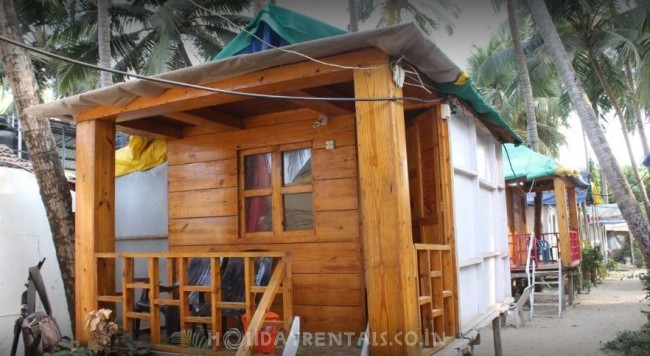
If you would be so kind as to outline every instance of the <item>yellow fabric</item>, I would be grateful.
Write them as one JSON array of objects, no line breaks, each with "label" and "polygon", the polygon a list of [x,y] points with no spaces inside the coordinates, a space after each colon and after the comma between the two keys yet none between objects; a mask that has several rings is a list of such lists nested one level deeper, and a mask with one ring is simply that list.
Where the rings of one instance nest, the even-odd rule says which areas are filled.
[{"label": "yellow fabric", "polygon": [[469,75],[464,71],[462,71],[454,83],[454,85],[459,86],[465,85],[468,79],[469,79]]},{"label": "yellow fabric", "polygon": [[593,200],[594,205],[599,205],[603,204],[603,200],[598,187],[596,184],[592,183],[591,184],[591,185]]},{"label": "yellow fabric", "polygon": [[116,151],[115,155],[115,176],[118,177],[137,171],[144,171],[155,167],[163,163],[167,160],[167,154],[166,141],[162,140],[154,140],[136,136],[130,136],[128,146],[122,148]]}]

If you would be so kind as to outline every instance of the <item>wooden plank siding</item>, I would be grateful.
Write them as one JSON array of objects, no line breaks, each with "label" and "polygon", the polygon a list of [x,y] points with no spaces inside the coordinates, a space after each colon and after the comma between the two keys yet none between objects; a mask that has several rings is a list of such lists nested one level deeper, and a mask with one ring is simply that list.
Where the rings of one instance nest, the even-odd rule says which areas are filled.
[{"label": "wooden plank siding", "polygon": [[[366,322],[363,259],[359,229],[358,174],[356,152],[355,118],[353,113],[330,118],[328,124],[314,129],[313,124],[318,117],[313,111],[301,109],[283,116],[278,114],[255,116],[244,119],[244,130],[217,132],[193,130],[185,139],[168,141],[169,183],[169,251],[174,252],[230,252],[250,250],[291,251],[292,255],[294,313],[301,317],[301,331],[363,331]],[[257,237],[245,236],[240,231],[239,213],[241,198],[238,189],[238,151],[305,142],[311,142],[314,222],[314,231],[292,232],[286,236]],[[324,148],[327,140],[334,140],[336,148],[329,150]],[[280,314],[283,305],[275,303],[272,309]]]}]

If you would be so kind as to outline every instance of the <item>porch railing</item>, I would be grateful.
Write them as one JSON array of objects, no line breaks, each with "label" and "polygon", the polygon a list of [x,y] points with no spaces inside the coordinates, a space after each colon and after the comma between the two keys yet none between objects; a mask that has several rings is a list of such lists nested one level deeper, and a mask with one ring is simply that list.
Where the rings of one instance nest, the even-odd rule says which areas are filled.
[{"label": "porch railing", "polygon": [[[532,255],[532,259],[537,266],[541,264],[553,263],[560,260],[560,238],[558,233],[543,233],[536,238],[536,242],[533,246]],[[526,248],[531,234],[515,234],[509,235],[510,255],[510,263],[512,268],[523,268],[526,264]],[[576,231],[569,231],[569,236],[571,260],[573,263],[581,261],[581,249],[579,236]]]},{"label": "porch railing", "polygon": [[[511,267],[526,267],[527,252],[528,242],[531,235],[529,234],[510,234],[509,237],[510,263]],[[537,256],[537,247],[533,246],[532,256],[535,261],[535,256]]]},{"label": "porch railing", "polygon": [[[291,327],[293,312],[290,253],[284,252],[235,252],[231,253],[95,253],[98,270],[98,277],[102,275],[100,266],[110,266],[121,262],[122,278],[121,286],[122,292],[111,295],[102,295],[101,291],[112,281],[98,281],[98,306],[108,303],[120,303],[122,307],[122,322],[124,330],[130,332],[133,319],[149,320],[151,335],[151,345],[161,346],[161,331],[160,306],[174,306],[179,308],[181,330],[186,330],[193,324],[199,323],[210,325],[213,337],[212,346],[215,350],[221,348],[222,309],[236,309],[245,310],[244,314],[249,322],[241,343],[237,351],[237,356],[250,354],[257,335],[263,325],[282,326],[287,332]],[[245,288],[245,302],[228,302],[222,300],[221,289],[221,262],[222,258],[242,258],[244,262],[244,274],[241,278]],[[210,258],[210,281],[201,285],[188,284],[188,265],[191,258]],[[255,286],[255,258],[268,257],[273,259],[273,270],[268,284],[264,286]],[[205,293],[210,296],[206,300],[211,312],[209,316],[198,316],[190,314],[189,294],[193,292]],[[169,282],[160,280],[160,264],[161,260],[166,260],[168,273],[175,277],[177,300],[171,296],[161,296],[160,284]],[[278,293],[282,295],[283,316],[281,321],[266,321],[265,317]],[[147,290],[150,303],[150,312],[134,312],[135,294],[138,289]],[[147,276],[135,276],[135,260],[147,261]],[[256,304],[256,294],[262,294],[260,301]]]},{"label": "porch railing", "polygon": [[573,264],[574,263],[581,261],[582,257],[581,252],[581,247],[579,235],[577,231],[570,231],[569,234],[571,258]]},{"label": "porch railing", "polygon": [[456,272],[453,268],[451,246],[435,244],[415,244],[415,251],[417,256],[418,280],[418,300],[420,308],[420,329],[422,333],[422,340],[427,351],[434,351],[442,348],[454,339],[456,327],[455,304],[453,283]]}]

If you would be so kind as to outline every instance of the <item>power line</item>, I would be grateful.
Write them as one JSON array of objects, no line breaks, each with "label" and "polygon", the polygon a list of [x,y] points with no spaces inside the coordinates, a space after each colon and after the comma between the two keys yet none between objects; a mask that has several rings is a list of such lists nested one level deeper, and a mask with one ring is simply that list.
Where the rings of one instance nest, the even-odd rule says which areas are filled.
[{"label": "power line", "polygon": [[308,97],[251,93],[214,88],[182,82],[175,81],[156,77],[151,77],[134,73],[130,73],[110,68],[106,68],[102,67],[63,56],[40,49],[0,35],[0,40],[14,45],[29,51],[34,52],[69,63],[82,66],[100,71],[104,71],[125,76],[168,85],[193,89],[222,94],[234,95],[255,98],[278,100],[307,101],[359,102],[398,101],[409,101],[427,103],[436,103],[444,100],[444,98],[432,99],[428,99],[416,97],[396,97],[362,98],[336,97]]}]

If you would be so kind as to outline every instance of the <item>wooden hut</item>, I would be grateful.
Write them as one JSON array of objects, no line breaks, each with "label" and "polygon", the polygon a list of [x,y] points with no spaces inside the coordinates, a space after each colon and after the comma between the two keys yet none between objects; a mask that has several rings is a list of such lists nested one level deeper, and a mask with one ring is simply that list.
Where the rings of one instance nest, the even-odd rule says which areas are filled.
[{"label": "wooden hut", "polygon": [[[502,149],[507,160],[504,164],[508,213],[508,222],[511,270],[514,279],[525,277],[527,267],[534,263],[537,271],[544,277],[554,272],[561,274],[557,278],[562,281],[566,277],[568,285],[565,291],[568,296],[568,302],[572,303],[574,285],[573,272],[581,263],[581,247],[579,213],[576,189],[589,189],[588,183],[584,182],[577,171],[564,168],[549,158],[533,151],[524,146],[516,147],[506,143]],[[552,222],[543,222],[543,200],[545,192],[553,192],[555,209]],[[534,207],[527,209],[528,205],[527,201],[532,200],[534,195]],[[558,304],[563,304],[561,295]],[[531,208],[534,212],[530,213]]]},{"label": "wooden hut", "polygon": [[[500,141],[520,142],[512,130],[474,90],[468,78],[413,24],[334,36],[250,54],[232,56],[208,63],[163,74],[156,78],[195,85],[136,80],[29,108],[30,115],[73,119],[77,126],[76,294],[78,339],[89,337],[82,332],[84,315],[104,303],[123,304],[123,326],[128,329],[132,318],[149,320],[154,344],[160,341],[158,310],[163,305],[180,305],[181,324],[206,323],[221,331],[221,309],[243,308],[250,323],[245,337],[251,338],[264,322],[264,311],[271,309],[281,314],[281,324],[288,331],[294,314],[301,317],[302,331],[363,332],[368,324],[372,335],[398,338],[410,332],[411,339],[388,343],[372,341],[372,355],[415,354],[440,350],[473,329],[498,316],[494,305],[502,306],[505,296],[473,289],[475,285],[508,285],[501,276],[495,282],[495,266],[478,271],[486,256],[472,245],[477,241],[488,241],[490,252],[497,238],[506,248],[494,255],[507,260],[507,246],[503,234],[489,234],[489,239],[477,228],[458,238],[454,212],[481,208],[480,186],[489,186],[491,210],[505,203],[497,174],[483,180],[482,167],[500,167]],[[169,253],[114,253],[114,138],[116,130],[168,140]],[[219,257],[245,257],[246,302],[228,303],[221,301]],[[212,262],[211,282],[205,286],[188,286],[187,263],[193,257],[209,257]],[[255,286],[253,260],[260,255],[275,258],[274,271],[268,286]],[[162,259],[179,284],[179,298],[162,297],[157,284]],[[191,315],[188,310],[188,293],[199,291],[209,295],[211,316]],[[452,163],[449,118],[458,118],[459,162],[470,156],[472,163],[457,169]],[[150,288],[151,312],[137,314],[132,308],[135,288]],[[476,201],[455,201],[454,180],[460,176],[467,177]],[[148,261],[148,279],[133,275],[133,263],[140,258]],[[120,286],[112,286],[115,260],[122,264],[123,278]],[[471,248],[462,265],[458,267],[456,253]],[[263,16],[270,23],[277,8],[268,5]],[[459,270],[470,274],[474,280],[459,281]],[[505,226],[505,220],[485,223]],[[484,152],[477,161],[477,146]],[[271,25],[280,27],[286,18]],[[473,295],[458,295],[465,289]]]}]

